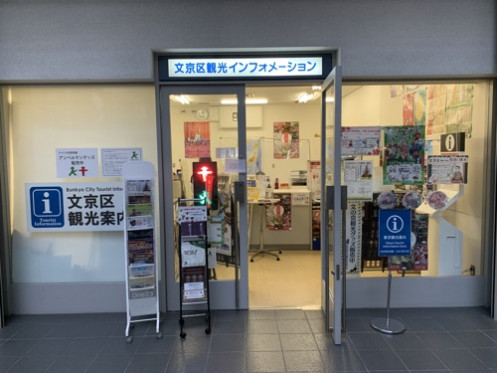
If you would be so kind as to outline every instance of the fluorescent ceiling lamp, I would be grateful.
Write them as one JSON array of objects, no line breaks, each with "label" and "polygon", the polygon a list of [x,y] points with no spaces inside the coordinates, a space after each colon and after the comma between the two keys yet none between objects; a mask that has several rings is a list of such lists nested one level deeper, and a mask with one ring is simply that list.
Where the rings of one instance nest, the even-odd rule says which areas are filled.
[{"label": "fluorescent ceiling lamp", "polygon": [[334,97],[326,97],[325,101],[328,102],[334,102],[334,100],[335,102]]},{"label": "fluorescent ceiling lamp", "polygon": [[314,93],[303,93],[297,98],[298,103],[305,103],[316,98],[318,96]]},{"label": "fluorescent ceiling lamp", "polygon": [[[246,98],[245,103],[248,104],[266,104],[268,103],[268,99],[266,98]],[[228,98],[226,99],[221,99],[221,104],[226,105],[236,105],[238,102],[236,98]]]},{"label": "fluorescent ceiling lamp", "polygon": [[173,101],[174,101],[183,105],[189,105],[190,103],[189,99],[184,95],[174,95],[172,96],[171,96]]}]

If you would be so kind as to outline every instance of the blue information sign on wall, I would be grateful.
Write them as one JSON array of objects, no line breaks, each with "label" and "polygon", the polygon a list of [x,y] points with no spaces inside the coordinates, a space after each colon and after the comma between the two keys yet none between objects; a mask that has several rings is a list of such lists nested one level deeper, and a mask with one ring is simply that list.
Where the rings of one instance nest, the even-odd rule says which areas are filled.
[{"label": "blue information sign on wall", "polygon": [[379,210],[379,256],[411,255],[411,250],[410,244],[411,238],[411,210]]},{"label": "blue information sign on wall", "polygon": [[46,187],[40,186],[30,188],[31,224],[33,228],[59,228],[64,226],[63,201],[63,191],[61,187],[53,186],[48,186]]}]

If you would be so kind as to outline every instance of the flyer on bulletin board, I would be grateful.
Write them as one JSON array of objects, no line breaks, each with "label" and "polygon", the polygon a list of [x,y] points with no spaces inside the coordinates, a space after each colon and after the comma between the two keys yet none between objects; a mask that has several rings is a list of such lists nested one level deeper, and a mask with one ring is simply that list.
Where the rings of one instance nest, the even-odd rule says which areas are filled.
[{"label": "flyer on bulletin board", "polygon": [[456,156],[428,156],[428,181],[433,184],[467,184],[468,155],[458,155]]},{"label": "flyer on bulletin board", "polygon": [[344,180],[347,187],[347,196],[348,200],[354,200],[373,201],[373,161],[344,161]]},{"label": "flyer on bulletin board", "polygon": [[383,167],[383,185],[390,185],[397,184],[404,185],[420,185],[424,184],[425,175],[424,174],[424,158],[425,126],[393,126],[384,128],[384,143],[385,147]]}]

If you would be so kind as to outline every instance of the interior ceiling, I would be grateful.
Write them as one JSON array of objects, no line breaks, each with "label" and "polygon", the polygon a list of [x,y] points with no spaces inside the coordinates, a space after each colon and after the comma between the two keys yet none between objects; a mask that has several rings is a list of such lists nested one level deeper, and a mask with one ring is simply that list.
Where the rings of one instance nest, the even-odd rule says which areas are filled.
[{"label": "interior ceiling", "polygon": [[[252,98],[268,98],[268,104],[281,104],[296,103],[300,95],[304,93],[313,93],[312,85],[286,86],[246,86],[246,96]],[[192,104],[197,104],[220,105],[220,95],[188,95],[188,98]],[[361,88],[363,86],[357,85],[348,85],[346,86],[342,86],[342,98]],[[315,100],[307,102],[310,103],[314,102],[318,103],[317,97],[319,97],[318,93]]]}]

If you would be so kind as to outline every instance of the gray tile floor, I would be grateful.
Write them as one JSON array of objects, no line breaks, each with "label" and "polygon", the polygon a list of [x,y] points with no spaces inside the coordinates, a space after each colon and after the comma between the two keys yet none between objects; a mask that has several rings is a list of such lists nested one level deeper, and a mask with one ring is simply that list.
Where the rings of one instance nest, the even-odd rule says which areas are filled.
[{"label": "gray tile floor", "polygon": [[330,336],[324,333],[324,320],[320,311],[282,310],[212,311],[212,334],[205,334],[206,323],[202,317],[185,319],[186,339],[179,338],[178,313],[166,313],[161,324],[162,339],[156,339],[154,322],[137,324],[132,330],[133,342],[127,344],[124,336],[125,314],[50,315],[16,316],[9,318],[6,328],[0,330],[0,372],[13,373],[62,372],[121,373],[184,372],[227,373],[248,372],[459,372],[497,372],[497,322],[492,320],[486,308],[446,308],[442,309],[392,309],[391,317],[401,321],[406,327],[406,332],[398,335],[386,335],[373,330],[370,326],[371,319],[387,316],[385,310],[347,310],[347,331],[341,346],[335,346]]}]

